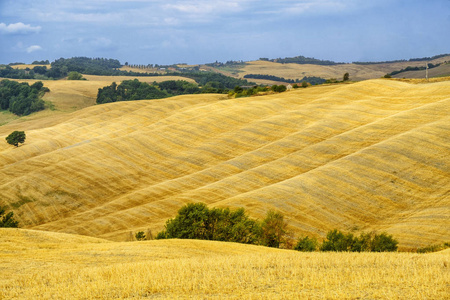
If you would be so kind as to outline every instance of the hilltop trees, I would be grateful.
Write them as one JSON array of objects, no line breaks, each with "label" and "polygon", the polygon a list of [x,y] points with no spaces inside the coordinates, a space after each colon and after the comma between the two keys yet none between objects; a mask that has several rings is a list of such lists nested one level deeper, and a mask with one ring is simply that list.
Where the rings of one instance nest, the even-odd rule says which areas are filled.
[{"label": "hilltop trees", "polygon": [[19,143],[24,143],[25,139],[26,139],[26,135],[24,131],[15,131],[13,132],[5,138],[8,143],[17,147],[18,147]]}]

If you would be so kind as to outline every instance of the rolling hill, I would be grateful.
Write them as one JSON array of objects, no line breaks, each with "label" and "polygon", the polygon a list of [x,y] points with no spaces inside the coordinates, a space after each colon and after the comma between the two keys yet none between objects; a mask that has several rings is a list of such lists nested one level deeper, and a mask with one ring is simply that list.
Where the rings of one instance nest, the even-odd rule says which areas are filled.
[{"label": "rolling hill", "polygon": [[21,229],[0,228],[0,268],[5,276],[0,277],[0,299],[120,299],[142,298],[163,299],[359,299],[446,299],[448,294],[449,274],[449,260],[448,251],[421,255],[414,253],[307,253],[243,244],[193,240],[166,240],[135,242],[112,242],[88,237]]},{"label": "rolling hill", "polygon": [[[297,79],[301,80],[304,76],[314,76],[329,79],[333,78],[341,81],[343,76],[347,71],[350,75],[350,80],[357,81],[380,78],[389,73],[401,70],[407,67],[424,67],[427,62],[435,64],[447,62],[450,62],[450,56],[444,56],[428,61],[405,61],[401,62],[371,63],[360,64],[350,63],[346,64],[326,65],[286,63],[280,63],[269,61],[252,61],[248,62],[243,66],[231,72],[227,72],[225,69],[208,67],[208,70],[214,70],[231,76],[235,76],[242,78],[248,74],[258,74],[271,75],[288,79],[296,80]],[[430,76],[449,76],[448,69],[449,64],[443,65],[435,69],[430,69]],[[425,78],[425,71],[418,71],[414,73],[407,74],[403,72],[394,77],[401,78]],[[250,79],[259,84],[274,84],[274,82],[270,82],[258,79]]]},{"label": "rolling hill", "polygon": [[391,80],[371,80],[351,84],[323,86],[252,98],[227,99],[222,95],[191,95],[159,100],[123,102],[89,107],[67,114],[60,114],[50,121],[46,118],[6,124],[0,127],[0,141],[14,130],[26,130],[27,142],[18,148],[0,142],[0,204],[13,209],[22,226],[31,229],[78,234],[118,241],[127,240],[134,231],[151,229],[154,233],[162,229],[167,218],[174,217],[181,206],[191,201],[202,201],[211,206],[245,207],[252,217],[262,218],[268,209],[276,209],[285,214],[294,235],[306,234],[323,237],[328,230],[336,228],[347,231],[386,231],[399,239],[401,248],[406,249],[446,241],[450,238],[450,164],[450,81],[425,84],[412,84]]}]

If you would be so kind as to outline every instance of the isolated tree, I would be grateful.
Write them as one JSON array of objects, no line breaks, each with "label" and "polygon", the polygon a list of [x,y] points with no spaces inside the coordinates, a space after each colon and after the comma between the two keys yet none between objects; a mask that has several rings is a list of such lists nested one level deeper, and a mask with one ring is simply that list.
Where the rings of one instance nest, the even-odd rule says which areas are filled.
[{"label": "isolated tree", "polygon": [[136,233],[135,236],[135,237],[137,241],[141,241],[146,239],[146,236],[144,232],[142,231],[140,231]]},{"label": "isolated tree", "polygon": [[267,212],[266,218],[262,222],[261,228],[262,230],[262,242],[264,246],[279,248],[280,244],[284,242],[284,240],[286,233],[287,224],[284,220],[284,217],[282,213],[271,210]]},{"label": "isolated tree", "polygon": [[5,209],[2,207],[0,207],[0,227],[6,227],[17,228],[18,226],[18,221],[15,221],[13,212],[9,212],[8,214],[5,214]]},{"label": "isolated tree", "polygon": [[303,81],[302,84],[302,88],[307,88],[308,87],[308,83],[305,81]]},{"label": "isolated tree", "polygon": [[343,81],[348,81],[349,79],[349,73],[347,73],[349,72],[345,73],[343,77]]},{"label": "isolated tree", "polygon": [[18,147],[19,143],[24,143],[26,136],[24,131],[15,131],[10,134],[10,135],[6,137],[6,141],[10,144],[15,146]]}]

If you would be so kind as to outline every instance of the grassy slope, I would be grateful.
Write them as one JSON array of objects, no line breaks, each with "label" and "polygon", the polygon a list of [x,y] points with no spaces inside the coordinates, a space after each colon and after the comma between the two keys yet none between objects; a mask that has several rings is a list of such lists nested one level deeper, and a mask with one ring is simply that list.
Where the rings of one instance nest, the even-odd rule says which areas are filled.
[{"label": "grassy slope", "polygon": [[[88,81],[50,80],[41,80],[44,84],[44,86],[50,88],[50,93],[46,93],[43,99],[52,105],[53,109],[48,109],[19,119],[11,113],[5,112],[0,112],[0,126],[11,122],[11,125],[16,126],[15,124],[39,119],[48,126],[54,122],[49,116],[54,116],[63,113],[71,112],[95,105],[98,89],[109,85],[113,82],[119,83],[125,80],[132,80],[136,78],[140,81],[149,83],[158,82],[169,80],[185,80],[191,82],[196,82],[189,78],[174,76],[150,76],[142,77],[120,76],[106,76],[82,75]],[[31,84],[39,80],[15,80],[22,82],[27,82]]]},{"label": "grassy slope", "polygon": [[151,241],[127,243],[109,242],[92,238],[18,229],[0,229],[0,267],[5,275],[0,278],[0,299],[58,299],[62,298],[79,299],[147,298],[166,299],[297,299],[446,299],[450,282],[449,269],[450,262],[448,252],[421,255],[408,253],[305,253],[239,244],[188,240]]},{"label": "grassy slope", "polygon": [[374,80],[354,84],[317,87],[262,97],[226,100],[221,95],[193,95],[153,101],[141,101],[94,106],[54,120],[52,126],[36,125],[43,120],[0,126],[0,141],[13,129],[27,131],[27,143],[16,149],[4,143],[0,144],[0,205],[9,204],[23,225],[30,228],[81,234],[117,240],[127,240],[132,232],[149,228],[155,232],[187,202],[203,201],[213,206],[243,206],[255,217],[262,218],[267,210],[273,208],[284,212],[294,233],[322,236],[332,228],[387,231],[398,238],[402,248],[415,247],[449,240],[449,137],[450,82],[417,85],[387,80]]},{"label": "grassy slope", "polygon": [[[435,77],[450,76],[450,63],[447,63],[434,68],[432,68],[428,70],[428,74],[429,78]],[[421,70],[419,71],[413,71],[403,72],[393,76],[393,77],[398,78],[425,78],[426,74],[426,70]]]},{"label": "grassy slope", "polygon": [[[307,64],[303,65],[299,64],[284,64],[265,61],[251,61],[242,69],[240,69],[239,77],[243,77],[247,74],[263,74],[272,75],[289,79],[301,79],[305,76],[315,76],[327,79],[334,78],[342,81],[343,74],[347,72],[350,74],[350,79],[355,81],[380,78],[386,74],[406,68],[408,66],[425,66],[425,62],[402,62],[364,65],[352,64],[346,64],[330,66],[311,65]],[[447,56],[434,60],[428,62],[433,63],[440,63],[446,61],[450,61],[450,56]],[[417,73],[416,76],[425,77],[424,73]],[[251,80],[260,83],[258,80],[252,79]],[[430,76],[433,76],[430,72]]]}]

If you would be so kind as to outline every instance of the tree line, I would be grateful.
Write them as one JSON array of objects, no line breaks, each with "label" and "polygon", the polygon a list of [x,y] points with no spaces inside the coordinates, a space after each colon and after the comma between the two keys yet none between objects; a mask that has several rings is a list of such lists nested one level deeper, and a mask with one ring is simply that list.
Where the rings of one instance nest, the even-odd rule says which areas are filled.
[{"label": "tree line", "polygon": [[324,60],[316,59],[311,57],[299,56],[294,56],[296,57],[276,58],[277,59],[260,58],[260,60],[273,62],[285,64],[283,63],[309,64],[320,65],[334,65],[341,64],[343,63],[339,63],[329,60]]},{"label": "tree line", "polygon": [[0,106],[1,110],[9,110],[10,112],[20,116],[29,114],[44,109],[44,102],[41,97],[50,90],[42,85],[44,84],[40,81],[35,82],[31,86],[25,82],[20,83],[5,79],[0,82]]},{"label": "tree line", "polygon": [[314,76],[305,76],[301,79],[294,79],[296,80],[290,79],[286,79],[282,77],[278,77],[273,75],[259,74],[248,74],[244,75],[244,78],[255,79],[262,79],[267,80],[284,82],[291,83],[298,83],[307,82],[311,84],[311,85],[315,85],[322,84],[326,82],[326,80],[322,78]]},{"label": "tree line", "polygon": [[[157,234],[156,239],[172,239],[170,238],[211,240],[261,245],[278,248],[280,247],[289,248],[289,243],[287,235],[287,224],[282,213],[272,210],[268,211],[265,218],[261,221],[249,217],[242,207],[232,211],[228,208],[215,208],[209,209],[205,203],[191,203],[180,208],[176,217],[167,221],[163,230]],[[335,229],[328,232],[326,237],[320,245],[316,238],[300,237],[292,248],[299,251],[323,251],[376,252],[397,251],[398,241],[386,233],[377,234],[373,232],[369,233],[363,233],[358,237],[350,233],[345,234]],[[135,235],[141,239],[146,238],[142,231]]]},{"label": "tree line", "polygon": [[114,82],[110,85],[103,88],[99,88],[96,102],[100,104],[121,101],[139,100],[146,99],[158,99],[165,98],[177,95],[200,93],[200,88],[195,84],[186,81],[178,80],[177,81],[173,80],[150,84],[144,82],[140,82],[137,78],[133,80],[126,80],[118,85]]},{"label": "tree line", "polygon": [[[425,70],[426,68],[426,66],[418,66],[414,67],[410,66],[407,66],[406,68],[396,71],[394,71],[386,75],[388,75],[393,76],[404,72],[413,71]],[[428,63],[427,65],[429,69],[437,67],[441,65],[441,63],[434,64],[432,63]]]}]

